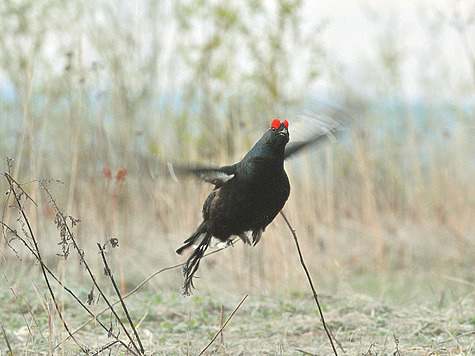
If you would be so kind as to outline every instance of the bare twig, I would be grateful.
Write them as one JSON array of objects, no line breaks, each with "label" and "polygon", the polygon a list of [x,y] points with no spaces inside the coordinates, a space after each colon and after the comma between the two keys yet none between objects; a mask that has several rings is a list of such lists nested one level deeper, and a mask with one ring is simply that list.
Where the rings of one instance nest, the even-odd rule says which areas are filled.
[{"label": "bare twig", "polygon": [[[178,264],[162,268],[162,269],[158,270],[145,279],[132,290],[122,297],[123,300],[135,293],[140,289],[153,278],[159,274],[165,271],[175,269],[182,267],[185,263]],[[121,300],[117,300],[112,303],[97,313],[78,327],[72,332],[73,335],[83,328],[91,322],[97,317],[109,310],[112,307],[118,304]],[[212,255],[225,249],[230,246],[226,244],[226,246],[211,252],[203,256],[202,258]],[[55,348],[59,346],[58,344]]]},{"label": "bare twig", "polygon": [[[224,343],[224,334],[222,331],[220,335],[220,340],[219,345],[220,351],[222,356],[225,356]],[[223,325],[223,305],[221,305],[220,310],[220,329]]]},{"label": "bare twig", "polygon": [[456,340],[459,338],[465,337],[466,336],[475,335],[475,331],[470,331],[468,332],[463,333],[456,335],[451,335],[451,338],[449,339],[443,340],[437,343],[440,345],[441,344],[447,343],[451,341]]},{"label": "bare twig", "polygon": [[104,251],[104,247],[97,243],[105,268],[106,273],[107,275],[110,279],[116,292],[117,296],[118,296],[124,311],[131,327],[133,331],[140,348],[141,353],[144,354],[144,349],[142,343],[134,325],[129,313],[124,302],[118,287],[116,283],[112,273],[108,265],[107,259],[106,259]]},{"label": "bare twig", "polygon": [[91,355],[94,356],[98,355],[107,349],[111,347],[116,344],[121,342],[120,340],[116,340],[107,344],[102,347],[97,351],[93,354]]},{"label": "bare twig", "polygon": [[81,350],[83,352],[87,352],[79,343],[70,332],[69,328],[67,324],[64,319],[51,286],[40,252],[38,244],[35,237],[28,218],[27,217],[22,204],[19,197],[16,192],[15,185],[28,197],[28,196],[13,178],[7,173],[4,174],[9,184],[10,189],[19,208],[22,217],[26,225],[27,225],[28,231],[33,242],[36,254],[38,259],[41,263],[40,264],[43,276],[50,294],[52,298],[55,308],[62,323],[66,331],[71,337]]},{"label": "bare twig", "polygon": [[305,355],[313,356],[317,356],[317,355],[306,351],[301,349],[294,349],[299,352],[300,352]]},{"label": "bare twig", "polygon": [[[0,224],[4,227],[11,233],[15,235],[27,248],[33,256],[39,263],[43,265],[48,273],[67,293],[71,295],[74,299],[91,317],[90,321],[95,320],[109,335],[113,337],[118,341],[120,341],[117,335],[110,332],[109,328],[96,317],[99,315],[95,315],[76,295],[73,291],[69,288],[52,272],[44,262],[39,260],[37,255],[35,252],[17,232],[7,225],[0,220]],[[130,352],[135,353],[123,343],[122,343]],[[62,344],[57,344],[54,349],[60,346]],[[73,336],[77,331],[77,328],[76,330],[72,332]],[[70,337],[69,336],[63,341],[65,341]],[[40,329],[40,332],[43,339],[43,336]],[[109,311],[109,308],[104,309]]]},{"label": "bare twig", "polygon": [[200,353],[199,356],[201,356],[209,347],[214,341],[221,333],[224,328],[233,316],[238,309],[243,303],[248,296],[247,293],[226,320],[219,330],[212,339]]},{"label": "bare twig", "polygon": [[[290,224],[284,213],[281,210],[280,214],[284,219],[292,234],[294,238],[298,252],[301,264],[304,270],[311,288],[320,316],[324,329],[327,335],[334,353],[337,356],[338,354],[334,345],[332,336],[330,331],[325,321],[322,309],[319,302],[317,293],[314,287],[312,282],[311,277],[305,264],[295,231]],[[340,348],[343,347],[338,343]],[[343,353],[345,351],[342,349]]]},{"label": "bare twig", "polygon": [[[73,291],[69,288],[53,273],[43,261],[39,259],[35,251],[17,232],[7,225],[2,221],[0,221],[0,224],[22,242],[27,248],[36,260],[45,268],[48,273],[66,292],[72,296],[75,300],[91,317],[90,321],[95,320],[109,335],[113,337],[118,341],[131,352],[135,355],[135,352],[129,348],[126,344],[119,340],[118,335],[111,333],[109,328],[101,322],[93,312],[77,297]],[[61,345],[60,343],[53,348],[55,349]],[[70,333],[74,335],[78,329]],[[65,341],[70,337],[69,334],[64,341]],[[109,311],[109,308],[104,309]],[[41,336],[43,336],[40,329]]]},{"label": "bare twig", "polygon": [[[24,194],[27,198],[29,200],[37,207],[38,206],[37,204],[30,196],[21,186],[26,184],[30,184],[34,182],[36,181],[33,181],[22,184],[18,183],[9,173],[4,173],[5,176],[9,182],[11,189],[11,182],[12,182],[20,189],[22,194]],[[8,193],[10,193],[9,191]]]},{"label": "bare twig", "polygon": [[[12,279],[21,295],[22,298],[29,311],[30,316],[31,316],[36,328],[39,332],[42,340],[44,341],[44,337],[42,332],[41,329],[38,324],[35,316],[31,309],[31,308],[24,294],[13,273],[13,272],[8,265],[5,256],[2,255],[2,259],[5,261],[5,265],[9,271]],[[17,303],[19,306],[19,302],[16,295],[13,290],[13,288],[10,288],[15,296],[15,297],[17,299]],[[7,282],[9,281],[4,272],[4,277]],[[26,320],[25,318],[25,322],[26,324]]]},{"label": "bare twig", "polygon": [[[26,314],[22,312],[20,302],[13,288],[10,288],[10,290],[14,297],[17,303],[18,307],[18,309],[24,320],[26,326],[28,330],[29,335],[32,336],[33,336],[33,334],[27,321],[25,315]],[[26,304],[30,312],[31,314],[31,312],[30,308],[28,304]],[[36,324],[36,319],[35,322]],[[33,315],[32,313],[31,315]]]},{"label": "bare twig", "polygon": [[[115,318],[119,323],[124,331],[130,342],[138,354],[142,353],[141,352],[135,343],[132,337],[127,330],[123,324],[120,320],[120,318],[113,308],[107,297],[98,284],[95,277],[85,259],[84,254],[79,247],[74,236],[69,227],[67,223],[65,214],[62,213],[56,203],[51,194],[45,185],[41,182],[42,187],[45,191],[49,197],[51,203],[55,211],[61,219],[61,223],[64,227],[67,234],[74,248],[77,252],[79,256],[81,262],[84,266],[96,288],[106,303],[113,314]],[[92,320],[98,317],[96,315]],[[58,344],[55,348],[59,346]],[[72,333],[70,336],[72,337]]]},{"label": "bare twig", "polygon": [[2,322],[0,322],[0,326],[2,330],[3,336],[7,345],[9,351],[11,356],[13,356],[14,355],[8,339]]},{"label": "bare twig", "polygon": [[[4,175],[10,183],[10,192],[14,197],[18,205],[26,224],[29,229],[29,235],[32,235],[33,245],[35,246],[30,246],[25,239],[17,233],[17,231],[12,229],[1,220],[0,224],[23,243],[41,266],[44,275],[46,275],[45,271],[76,300],[82,308],[86,310],[91,317],[91,320],[96,320],[99,325],[111,336],[112,336],[133,354],[140,353],[140,352],[136,347],[136,351],[133,350],[123,342],[119,340],[118,336],[110,332],[109,328],[103,324],[91,310],[66,286],[62,282],[47,266],[42,259],[35,238],[33,234],[22,205],[20,203],[20,198],[16,193],[13,184],[17,186],[28,199],[32,200],[23,190],[19,185],[9,174],[5,173]],[[53,198],[44,185],[42,180],[40,182],[47,193],[53,206],[58,214],[61,218],[68,235],[71,239],[75,248],[80,256],[81,261],[89,272],[94,284],[100,292],[106,302],[108,301],[106,297],[95,282],[95,279],[75,241],[74,236],[69,229],[67,224],[65,215],[60,212]],[[63,342],[71,337],[77,343],[80,348],[84,351],[73,336],[73,335],[65,324],[68,335],[66,339]],[[64,325],[64,321],[53,296],[53,300],[58,311],[59,315]],[[50,287],[49,282],[45,276],[48,287]],[[62,344],[57,344],[54,349],[60,346]],[[119,317],[115,314],[116,318],[120,321]],[[132,340],[132,345],[134,345]]]}]

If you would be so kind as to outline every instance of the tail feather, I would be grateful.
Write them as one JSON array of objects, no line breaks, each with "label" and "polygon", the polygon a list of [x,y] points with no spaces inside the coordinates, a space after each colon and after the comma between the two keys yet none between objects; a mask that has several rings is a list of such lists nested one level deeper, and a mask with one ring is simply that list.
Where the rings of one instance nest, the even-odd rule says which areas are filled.
[{"label": "tail feather", "polygon": [[183,251],[195,244],[200,237],[200,236],[206,232],[206,226],[205,222],[202,222],[195,232],[188,239],[184,241],[184,245],[177,249],[176,253],[180,255],[184,252]]},{"label": "tail feather", "polygon": [[185,244],[176,250],[176,253],[180,255],[184,252],[183,251],[187,249],[187,248],[192,246],[194,242],[194,240],[188,241],[189,240],[185,241]]},{"label": "tail feather", "polygon": [[[198,246],[189,257],[186,261],[184,266],[182,270],[185,280],[184,281],[184,285],[181,293],[185,296],[189,296],[191,293],[191,289],[194,289],[193,279],[194,275],[198,269],[200,261],[209,246],[211,239],[211,234],[207,233],[206,234]],[[190,240],[189,245],[194,244]],[[183,247],[179,249],[180,251]]]},{"label": "tail feather", "polygon": [[254,230],[253,230],[252,234],[253,242],[254,247],[260,240],[262,236],[263,230],[259,228],[260,229]]}]

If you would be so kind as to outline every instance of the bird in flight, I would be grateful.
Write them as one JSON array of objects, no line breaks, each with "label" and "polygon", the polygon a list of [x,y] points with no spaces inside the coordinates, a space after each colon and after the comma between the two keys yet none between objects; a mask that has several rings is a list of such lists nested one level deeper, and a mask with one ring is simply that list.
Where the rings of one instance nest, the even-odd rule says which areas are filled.
[{"label": "bird in flight", "polygon": [[194,247],[193,251],[187,259],[182,270],[184,277],[183,295],[189,295],[194,287],[193,278],[198,269],[201,259],[210,245],[213,237],[223,243],[231,244],[236,237],[240,238],[245,244],[255,245],[259,242],[264,231],[284,206],[290,194],[290,183],[284,168],[284,160],[308,145],[318,141],[341,130],[341,126],[336,122],[328,118],[324,120],[316,119],[320,129],[306,132],[306,139],[289,143],[289,124],[287,120],[282,121],[274,119],[269,128],[245,156],[242,160],[232,165],[214,168],[210,167],[185,169],[187,172],[197,175],[203,180],[215,186],[205,201],[202,210],[203,220],[196,230],[176,252],[181,255],[187,248]]}]

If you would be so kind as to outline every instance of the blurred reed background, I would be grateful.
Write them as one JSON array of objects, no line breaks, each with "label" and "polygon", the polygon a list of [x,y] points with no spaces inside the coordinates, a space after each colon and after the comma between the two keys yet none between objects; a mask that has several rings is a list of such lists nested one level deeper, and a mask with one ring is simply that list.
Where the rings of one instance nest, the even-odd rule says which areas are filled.
[{"label": "blurred reed background", "polygon": [[[120,270],[127,287],[162,267],[182,261],[174,251],[199,223],[202,203],[211,187],[188,178],[174,182],[163,167],[164,162],[223,165],[238,161],[276,117],[293,121],[305,110],[341,113],[348,127],[338,142],[311,148],[286,164],[293,190],[284,210],[298,234],[316,284],[325,292],[394,293],[394,298],[427,298],[426,291],[437,298],[447,287],[447,278],[473,279],[475,248],[474,154],[475,64],[474,46],[475,8],[471,2],[417,2],[408,10],[388,0],[386,8],[373,2],[340,2],[333,6],[301,1],[111,1],[3,0],[0,5],[0,159],[13,158],[12,174],[20,182],[49,178],[63,181],[49,185],[60,207],[82,221],[75,230],[82,247],[101,270],[95,243],[116,235],[120,240]],[[305,282],[290,234],[278,216],[256,248],[238,245],[202,261],[198,291],[204,294],[217,288],[264,293],[302,291]],[[53,212],[38,184],[24,186],[39,207],[29,206],[34,228],[51,263],[61,263]],[[358,34],[351,33],[351,16],[363,18],[371,34],[360,28],[361,44],[372,52],[341,56],[339,42],[348,24],[348,40],[358,46]],[[158,288],[178,291],[182,282],[178,270],[159,277],[153,283]],[[4,257],[15,259],[2,237],[0,248]],[[15,211],[6,211],[5,222],[17,219]],[[7,181],[0,180],[1,192],[7,190]],[[22,253],[21,245],[11,242]]]}]

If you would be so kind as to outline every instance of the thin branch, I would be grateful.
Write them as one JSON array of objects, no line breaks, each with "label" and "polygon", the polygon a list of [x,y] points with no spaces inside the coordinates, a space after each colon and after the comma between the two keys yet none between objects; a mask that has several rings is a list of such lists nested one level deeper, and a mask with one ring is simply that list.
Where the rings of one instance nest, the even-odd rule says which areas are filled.
[{"label": "thin branch", "polygon": [[[225,356],[224,341],[224,334],[222,331],[220,335],[220,340],[219,345],[220,351],[223,356]],[[220,315],[219,322],[220,327],[224,326],[223,325],[223,305],[221,305],[220,310]]]},{"label": "thin branch", "polygon": [[[185,263],[178,264],[162,268],[162,269],[158,270],[145,279],[132,290],[123,296],[122,299],[125,299],[135,293],[139,290],[147,283],[153,278],[159,274],[165,271],[175,269],[182,267]],[[118,304],[121,300],[117,300],[112,303],[97,313],[78,327],[72,332],[73,336],[75,334],[91,322],[95,320],[97,317],[106,312],[114,306]],[[220,248],[205,255],[202,258],[212,255],[221,251],[229,247],[229,244],[224,247]],[[53,348],[55,349],[61,345],[59,344]],[[66,340],[70,337],[68,336],[65,340]]]},{"label": "thin branch", "polygon": [[[118,341],[120,341],[117,335],[111,333],[108,327],[96,317],[99,315],[96,315],[75,295],[73,291],[69,288],[53,273],[43,261],[39,259],[36,253],[31,246],[29,246],[25,240],[14,230],[10,227],[1,221],[0,220],[0,224],[4,227],[24,244],[37,261],[42,264],[48,273],[66,292],[72,296],[75,300],[91,317],[90,321],[95,320],[108,334],[112,336]],[[123,343],[122,343],[129,351],[135,354],[136,353]],[[77,329],[70,334],[74,335],[78,329]],[[61,344],[56,345],[54,349],[55,349],[61,345]],[[70,338],[68,334],[68,336],[64,341]],[[108,308],[104,310],[110,310]]]},{"label": "thin branch", "polygon": [[444,340],[437,343],[439,345],[450,342],[451,341],[456,340],[458,338],[464,337],[466,336],[475,335],[475,331],[470,331],[468,332],[467,332],[453,336],[451,334],[451,338],[449,339]]},{"label": "thin branch", "polygon": [[[10,290],[14,297],[17,303],[18,307],[18,309],[24,320],[26,326],[28,330],[29,336],[33,336],[33,334],[31,330],[27,320],[26,321],[25,313],[22,312],[20,302],[13,288],[10,287]],[[27,302],[25,300],[25,302],[27,306],[30,311],[30,313],[33,317],[33,319],[35,322],[36,324],[36,319],[35,321],[34,316],[31,312],[31,310]]]},{"label": "thin branch", "polygon": [[[12,279],[21,295],[23,301],[27,307],[30,315],[31,316],[34,323],[40,334],[41,338],[43,341],[45,340],[42,332],[41,329],[38,324],[35,316],[31,309],[31,308],[24,294],[13,273],[13,272],[8,264],[6,259],[4,255],[2,255],[2,258],[10,274]],[[12,287],[11,286],[11,290],[17,300],[17,304],[19,305],[19,301]],[[5,280],[9,283],[7,276],[3,273]],[[26,319],[24,318],[25,319],[25,323],[27,323]],[[29,326],[28,329],[30,330]]]},{"label": "thin branch", "polygon": [[[1,220],[0,224],[5,228],[23,243],[45,271],[80,304],[81,307],[87,311],[92,318],[89,320],[96,320],[99,325],[110,335],[114,337],[118,341],[129,351],[133,354],[140,353],[140,352],[137,348],[136,352],[124,343],[118,339],[118,335],[111,333],[108,327],[102,323],[92,311],[75,295],[73,291],[66,286],[61,281],[47,266],[43,261],[36,248],[31,246],[14,230],[7,225]],[[68,234],[72,239],[77,250],[81,257],[81,261],[91,273],[82,253],[79,252],[79,248],[75,242],[74,237],[68,227],[65,220],[64,216],[61,212],[60,215],[63,219],[63,223],[66,224]],[[59,208],[56,205],[50,193],[44,186],[42,181],[39,181],[47,192],[57,212],[59,212]],[[24,214],[22,205],[20,205],[18,197],[14,195],[16,201],[19,206],[20,210],[26,219],[26,214]],[[68,335],[65,341],[71,337],[77,342],[73,336],[74,332],[72,333],[66,328]],[[17,182],[7,174],[3,174],[7,179],[10,178],[12,182],[18,186]],[[107,299],[98,286],[96,285],[107,303]],[[15,192],[11,184],[10,194],[15,194]],[[55,349],[61,345],[61,344],[56,345],[54,349]],[[93,274],[91,277],[95,283]],[[60,317],[63,322],[62,316],[60,313]],[[32,235],[31,229],[29,234]],[[114,315],[118,318],[117,314]],[[23,191],[23,188],[19,187]],[[134,345],[133,341],[131,345]]]},{"label": "thin branch", "polygon": [[[311,277],[305,264],[295,231],[290,224],[284,213],[281,210],[280,215],[283,217],[293,236],[298,252],[301,264],[304,270],[311,288],[320,316],[323,326],[330,342],[335,356],[339,356],[334,345],[332,336],[330,331],[325,321],[322,309],[319,302],[317,293],[314,287],[312,282]],[[342,348],[338,342],[340,348]],[[345,351],[342,349],[343,353]]]},{"label": "thin branch", "polygon": [[200,353],[198,356],[201,356],[209,347],[214,341],[221,333],[224,328],[233,316],[235,313],[243,303],[248,296],[247,293],[226,320],[219,330],[212,339],[207,345]]},{"label": "thin branch", "polygon": [[7,345],[9,351],[11,356],[15,355],[14,354],[8,339],[2,322],[0,322],[0,326],[2,330],[3,336]]},{"label": "thin branch", "polygon": [[[66,230],[66,232],[70,239],[72,243],[74,248],[77,252],[80,258],[81,263],[83,264],[91,279],[95,286],[113,314],[115,318],[119,323],[124,331],[135,350],[136,350],[139,355],[141,352],[133,340],[133,339],[123,324],[120,320],[120,318],[113,308],[104,292],[102,290],[97,282],[95,277],[86,261],[82,252],[77,243],[75,238],[70,229],[68,223],[67,225],[66,217],[60,210],[56,203],[51,194],[44,184],[41,181],[41,185],[49,197],[52,205],[55,210],[60,216]],[[58,344],[55,348],[59,346]]]},{"label": "thin branch", "polygon": [[[37,207],[39,206],[37,204],[29,195],[21,186],[25,184],[29,184],[35,181],[33,181],[22,184],[18,183],[10,174],[6,173],[4,173],[5,176],[9,182],[11,188],[11,184],[10,181],[14,183],[28,199],[29,200]],[[8,193],[10,193],[9,191]]]},{"label": "thin branch", "polygon": [[301,349],[294,349],[299,352],[300,352],[305,355],[313,356],[317,356],[317,355],[306,351]]},{"label": "thin branch", "polygon": [[100,349],[93,354],[91,355],[94,356],[98,355],[107,349],[111,347],[117,343],[123,343],[119,340],[115,340],[105,345]]},{"label": "thin branch", "polygon": [[[33,242],[38,260],[43,261],[40,252],[39,247],[33,232],[29,221],[24,210],[24,208],[21,204],[20,199],[15,190],[15,183],[21,191],[24,192],[22,188],[17,184],[9,174],[5,173],[5,176],[9,184],[11,190],[14,196],[16,202],[19,208],[21,214],[26,224],[31,238]],[[51,296],[58,314],[64,327],[67,332],[82,351],[86,353],[86,351],[79,343],[74,337],[71,333],[68,326],[63,317],[50,283],[46,270],[44,266],[43,262],[40,263],[41,267],[42,273]]]},{"label": "thin branch", "polygon": [[104,251],[104,247],[97,243],[105,268],[106,273],[109,277],[118,296],[122,306],[127,318],[136,338],[140,348],[141,353],[144,354],[144,349],[142,343],[132,320],[128,311],[121,295],[121,293],[118,288],[112,273],[108,265],[107,259],[106,259]]}]

